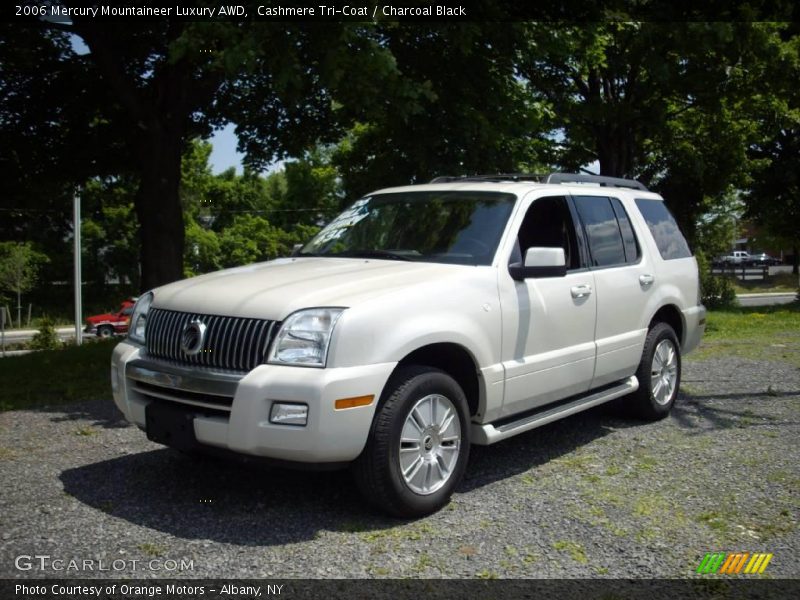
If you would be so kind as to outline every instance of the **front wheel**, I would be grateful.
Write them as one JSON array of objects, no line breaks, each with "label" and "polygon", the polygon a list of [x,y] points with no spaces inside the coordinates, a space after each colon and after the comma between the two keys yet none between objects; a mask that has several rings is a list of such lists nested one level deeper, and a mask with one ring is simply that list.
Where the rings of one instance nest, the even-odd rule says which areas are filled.
[{"label": "front wheel", "polygon": [[98,328],[97,332],[97,336],[101,338],[106,339],[111,338],[114,334],[114,328],[108,325],[103,325]]},{"label": "front wheel", "polygon": [[680,383],[681,371],[681,359],[679,342],[673,328],[665,323],[657,323],[650,330],[647,335],[640,364],[636,374],[639,384],[639,389],[625,399],[629,411],[638,417],[648,420],[657,420],[666,417],[674,404]]},{"label": "front wheel", "polygon": [[418,366],[401,367],[391,379],[373,422],[366,447],[354,465],[355,479],[363,495],[377,506],[392,515],[400,517],[415,517],[430,514],[446,504],[463,475],[469,455],[469,415],[466,398],[461,388],[453,378],[438,369]]}]

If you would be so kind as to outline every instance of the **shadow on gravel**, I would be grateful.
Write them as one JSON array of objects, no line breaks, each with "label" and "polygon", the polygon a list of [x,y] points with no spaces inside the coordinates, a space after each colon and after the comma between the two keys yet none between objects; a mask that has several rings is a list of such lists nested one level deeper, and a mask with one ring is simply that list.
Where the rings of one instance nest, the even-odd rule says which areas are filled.
[{"label": "shadow on gravel", "polygon": [[[348,471],[320,472],[292,471],[199,456],[188,456],[165,448],[115,458],[66,470],[60,476],[65,492],[91,507],[134,524],[184,538],[245,545],[269,545],[295,543],[314,539],[320,531],[368,532],[396,527],[404,521],[384,517],[368,507],[360,496]],[[636,424],[609,416],[606,411],[595,409],[488,447],[473,447],[467,475],[457,491],[466,492],[518,474],[566,454],[617,429]]]},{"label": "shadow on gravel", "polygon": [[485,485],[526,472],[533,468],[568,454],[583,446],[612,433],[616,430],[632,427],[643,426],[642,422],[616,417],[620,410],[618,404],[610,403],[530,431],[490,446],[472,446],[470,461],[464,480],[457,491],[467,492]]},{"label": "shadow on gravel", "polygon": [[94,463],[63,471],[60,476],[65,492],[91,507],[134,524],[185,538],[243,545],[270,545],[292,543],[314,539],[319,531],[367,531],[397,526],[400,521],[377,516],[366,508],[347,471],[323,472],[305,472],[276,469],[201,456],[189,456],[164,448]]},{"label": "shadow on gravel", "polygon": [[110,399],[44,407],[36,410],[45,413],[52,413],[51,422],[59,422],[81,420],[88,420],[92,426],[106,428],[123,428],[131,426],[124,418],[111,399]]},{"label": "shadow on gravel", "polygon": [[[715,429],[726,429],[738,427],[769,426],[779,426],[794,425],[798,421],[789,421],[784,418],[778,418],[766,413],[770,401],[778,401],[784,398],[800,397],[800,391],[786,392],[771,391],[760,393],[694,394],[680,394],[679,399],[671,413],[671,417],[688,435],[703,434]],[[708,404],[708,400],[715,401],[730,401],[722,405],[718,403]],[[742,405],[742,401],[753,400],[758,403]]]}]

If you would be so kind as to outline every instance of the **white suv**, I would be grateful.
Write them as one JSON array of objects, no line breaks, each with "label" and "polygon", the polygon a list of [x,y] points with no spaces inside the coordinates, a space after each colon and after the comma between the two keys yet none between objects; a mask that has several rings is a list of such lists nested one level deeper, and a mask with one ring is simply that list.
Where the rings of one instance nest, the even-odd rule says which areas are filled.
[{"label": "white suv", "polygon": [[114,400],[127,419],[144,429],[151,440],[181,449],[265,457],[285,464],[308,463],[331,467],[352,464],[358,484],[368,499],[394,516],[423,515],[444,506],[464,473],[471,444],[490,444],[619,397],[640,417],[657,420],[670,412],[680,383],[681,355],[697,347],[705,326],[705,308],[701,305],[696,262],[661,197],[634,181],[581,175],[552,174],[539,183],[520,176],[440,178],[430,184],[385,189],[362,197],[291,257],[231,269],[170,284],[143,295],[136,304],[128,337],[113,352],[111,372]]}]

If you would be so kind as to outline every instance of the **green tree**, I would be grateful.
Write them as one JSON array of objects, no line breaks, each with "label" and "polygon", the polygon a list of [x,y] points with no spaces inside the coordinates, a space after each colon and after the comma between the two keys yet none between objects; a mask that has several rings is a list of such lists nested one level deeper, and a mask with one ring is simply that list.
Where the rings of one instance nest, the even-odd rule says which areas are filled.
[{"label": "green tree", "polygon": [[186,239],[184,263],[184,276],[189,277],[216,270],[221,268],[220,242],[218,234],[214,231],[203,227],[197,222],[188,218],[185,231]]},{"label": "green tree", "polygon": [[760,83],[764,93],[760,104],[762,119],[761,138],[749,147],[749,156],[752,161],[752,184],[747,197],[747,216],[755,220],[768,234],[793,250],[793,274],[799,274],[800,252],[800,158],[800,92],[796,83],[800,77],[800,25],[794,23],[783,32],[782,46],[776,50],[775,59],[763,69]]},{"label": "green tree", "polygon": [[726,254],[732,249],[734,240],[740,237],[739,232],[741,220],[745,207],[741,194],[724,194],[716,199],[708,199],[703,205],[703,213],[696,226],[695,251],[701,251],[710,259]]},{"label": "green tree", "polygon": [[21,314],[22,308],[21,299],[22,295],[33,288],[36,283],[40,266],[47,261],[47,257],[33,249],[30,243],[0,242],[0,288],[16,293],[17,305],[18,327],[21,327]]},{"label": "green tree", "polygon": [[542,129],[539,103],[529,101],[515,71],[514,50],[522,33],[521,25],[512,23],[416,23],[382,25],[382,35],[400,73],[415,85],[382,90],[386,111],[358,120],[335,150],[333,161],[341,174],[346,195],[351,198],[388,185],[426,182],[437,176],[508,172],[535,166],[550,143],[539,134]]},{"label": "green tree", "polygon": [[[4,136],[3,174],[21,181],[17,169],[38,159],[51,186],[63,189],[94,175],[132,173],[139,183],[134,203],[140,230],[141,287],[148,288],[181,278],[185,234],[180,195],[181,157],[190,139],[208,136],[213,128],[234,121],[251,164],[269,163],[275,158],[299,154],[318,140],[334,141],[339,126],[355,116],[345,105],[363,113],[369,101],[378,102],[383,80],[393,78],[394,65],[368,25],[349,23],[248,23],[160,20],[131,27],[126,23],[93,21],[75,16],[69,23],[39,22],[31,26],[3,24],[0,60],[10,93],[0,95],[0,130]],[[70,36],[77,36],[88,46],[88,54],[75,53]],[[9,148],[7,132],[24,142],[25,136],[37,140]],[[62,164],[80,164],[75,173],[52,168]],[[50,136],[56,144],[40,144]],[[24,193],[25,186],[18,182],[14,187]]]},{"label": "green tree", "polygon": [[780,38],[781,25],[749,22],[622,22],[607,21],[558,27],[546,22],[527,25],[528,40],[519,57],[519,73],[529,85],[531,98],[544,104],[549,112],[554,139],[558,141],[557,163],[573,171],[597,159],[602,175],[639,178],[662,193],[691,241],[694,237],[694,226],[708,198],[714,198],[746,183],[747,163],[745,150],[755,137],[757,116],[742,109],[759,100],[760,88],[752,74],[774,59],[775,47]]},{"label": "green tree", "polygon": [[116,177],[94,178],[84,185],[81,192],[82,224],[82,277],[88,284],[88,294],[104,299],[108,292],[107,283],[111,280],[117,279],[126,291],[134,292],[139,289],[139,241],[134,204],[134,200],[138,184],[134,177]]}]

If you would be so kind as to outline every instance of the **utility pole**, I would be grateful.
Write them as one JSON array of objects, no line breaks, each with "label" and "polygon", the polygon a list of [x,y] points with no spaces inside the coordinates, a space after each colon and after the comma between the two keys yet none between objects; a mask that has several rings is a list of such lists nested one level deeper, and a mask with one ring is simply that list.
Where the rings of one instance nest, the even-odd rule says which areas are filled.
[{"label": "utility pole", "polygon": [[77,345],[81,345],[82,341],[82,285],[81,262],[81,222],[80,195],[76,190],[73,202],[73,223],[74,245],[74,280],[75,330],[75,341]]}]

